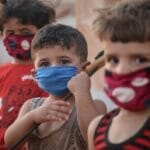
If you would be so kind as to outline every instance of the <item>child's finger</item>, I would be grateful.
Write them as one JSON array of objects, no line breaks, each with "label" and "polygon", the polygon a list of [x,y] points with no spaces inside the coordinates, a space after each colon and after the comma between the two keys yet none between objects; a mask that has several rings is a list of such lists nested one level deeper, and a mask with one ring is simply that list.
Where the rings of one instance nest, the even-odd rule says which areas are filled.
[{"label": "child's finger", "polygon": [[43,106],[47,106],[50,105],[48,106],[55,105],[68,106],[70,105],[70,103],[62,100],[53,101],[51,100],[45,100],[48,102],[45,102],[41,105]]},{"label": "child's finger", "polygon": [[70,107],[68,106],[54,105],[53,104],[49,110],[52,111],[50,110],[55,111],[62,113],[68,114],[70,111]]},{"label": "child's finger", "polygon": [[69,116],[69,114],[67,114],[55,111],[50,111],[46,118],[49,120],[54,120],[58,121],[63,120],[67,120]]},{"label": "child's finger", "polygon": [[69,102],[61,101],[51,101],[49,104],[42,106],[46,108],[45,109],[49,110],[50,112],[51,110],[60,112],[65,113],[69,113],[70,109],[70,103]]},{"label": "child's finger", "polygon": [[51,101],[50,104],[54,104],[64,106],[69,106],[70,104],[70,103],[62,100],[58,100],[56,101]]}]

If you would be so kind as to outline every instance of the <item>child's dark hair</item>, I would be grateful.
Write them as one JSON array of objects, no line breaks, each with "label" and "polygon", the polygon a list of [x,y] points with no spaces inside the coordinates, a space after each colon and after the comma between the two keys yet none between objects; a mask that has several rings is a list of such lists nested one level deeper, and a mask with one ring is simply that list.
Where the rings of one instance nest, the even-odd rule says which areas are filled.
[{"label": "child's dark hair", "polygon": [[59,24],[55,25],[51,25],[49,24],[40,29],[35,36],[32,42],[32,49],[31,53],[33,58],[34,58],[34,53],[35,53],[40,50],[44,48],[47,48],[52,47],[58,45],[66,49],[66,50],[70,50],[72,47],[76,55],[79,56],[81,61],[86,61],[87,59],[88,52],[87,51],[87,43],[82,33],[76,29],[70,26],[66,25]]},{"label": "child's dark hair", "polygon": [[3,28],[3,24],[7,22],[9,18],[17,18],[21,24],[28,24],[36,26],[37,28],[41,28],[43,26],[47,24],[55,21],[55,11],[51,3],[48,5],[43,2],[39,0],[8,0],[6,1],[2,1],[3,7],[1,8],[0,21],[0,25],[1,31]]},{"label": "child's dark hair", "polygon": [[122,43],[131,42],[143,42],[150,41],[150,0],[130,0],[125,2],[119,3],[115,6],[110,9],[100,9],[97,17],[93,24],[94,24],[93,27],[100,40],[107,39],[109,39],[114,42],[124,42]]},{"label": "child's dark hair", "polygon": [[0,0],[1,5],[2,4],[6,4],[7,2],[7,0]]}]

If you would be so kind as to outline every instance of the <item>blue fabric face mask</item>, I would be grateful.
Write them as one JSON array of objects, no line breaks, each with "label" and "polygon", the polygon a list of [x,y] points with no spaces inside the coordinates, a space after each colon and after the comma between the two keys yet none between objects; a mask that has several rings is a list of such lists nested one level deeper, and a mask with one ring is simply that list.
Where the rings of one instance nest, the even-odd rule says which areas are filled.
[{"label": "blue fabric face mask", "polygon": [[68,92],[67,85],[68,81],[74,76],[77,74],[77,67],[73,66],[54,66],[50,67],[46,67],[40,68],[37,70],[36,69],[35,77],[40,88],[56,96],[61,96]]}]

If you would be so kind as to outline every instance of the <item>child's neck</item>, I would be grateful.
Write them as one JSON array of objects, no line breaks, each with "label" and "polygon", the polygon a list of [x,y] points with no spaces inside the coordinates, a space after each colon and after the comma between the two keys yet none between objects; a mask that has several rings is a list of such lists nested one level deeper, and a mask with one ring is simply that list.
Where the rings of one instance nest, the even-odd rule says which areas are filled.
[{"label": "child's neck", "polygon": [[150,117],[150,109],[149,108],[142,111],[136,112],[134,112],[124,109],[121,109],[118,115],[118,118],[142,118],[140,119],[144,118],[142,119]]},{"label": "child's neck", "polygon": [[[51,100],[62,100],[70,102],[70,104],[74,104],[74,96],[73,95],[69,96],[69,98],[68,95],[57,97],[59,96],[50,95]],[[67,100],[66,97],[68,97]]]},{"label": "child's neck", "polygon": [[12,63],[15,64],[23,64],[21,65],[29,64],[33,64],[32,60],[31,59],[29,60],[24,60],[16,59],[16,58],[12,60]]}]

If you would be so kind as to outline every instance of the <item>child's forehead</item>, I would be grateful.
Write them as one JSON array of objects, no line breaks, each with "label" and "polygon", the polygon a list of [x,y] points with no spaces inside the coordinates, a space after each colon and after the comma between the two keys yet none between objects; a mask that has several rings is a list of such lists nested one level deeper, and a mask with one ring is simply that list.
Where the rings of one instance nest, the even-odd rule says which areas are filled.
[{"label": "child's forehead", "polygon": [[119,2],[124,1],[122,0],[99,0],[100,8],[103,8],[110,7]]},{"label": "child's forehead", "polygon": [[150,55],[150,42],[129,42],[125,43],[119,42],[114,42],[106,40],[107,41],[103,41],[102,44],[103,48],[105,51],[105,53],[114,53],[118,54],[116,53],[125,54],[141,54]]},{"label": "child's forehead", "polygon": [[64,56],[66,55],[67,56],[71,56],[69,55],[74,56],[76,55],[74,48],[72,48],[68,49],[59,45],[54,45],[56,46],[50,46],[52,47],[49,46],[44,48],[38,49],[40,50],[35,51],[35,57],[48,56],[62,56],[60,55]]},{"label": "child's forehead", "polygon": [[35,25],[31,24],[24,24],[18,19],[20,18],[11,17],[6,21],[5,22],[3,26],[4,30],[6,28],[10,29],[8,28],[13,29],[18,29],[22,28],[33,29],[31,28],[37,29],[37,27]]}]

